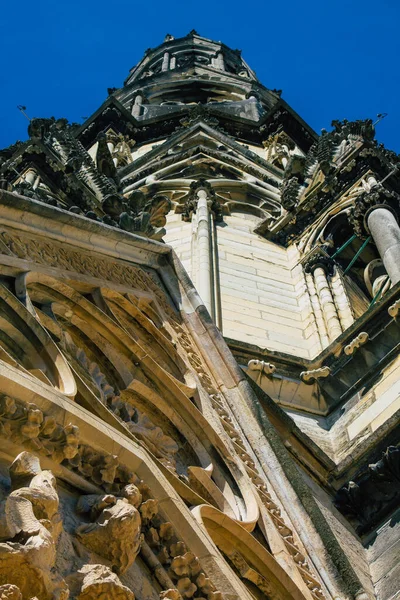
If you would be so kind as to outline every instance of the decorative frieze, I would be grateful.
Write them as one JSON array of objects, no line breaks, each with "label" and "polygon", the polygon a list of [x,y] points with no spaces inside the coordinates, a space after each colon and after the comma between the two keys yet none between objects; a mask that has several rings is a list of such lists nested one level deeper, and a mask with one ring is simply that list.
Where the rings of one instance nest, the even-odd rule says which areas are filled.
[{"label": "decorative frieze", "polygon": [[[167,302],[165,295],[160,288],[153,280],[150,274],[143,269],[129,265],[87,254],[83,251],[79,251],[54,242],[45,242],[41,239],[8,231],[1,231],[0,239],[9,250],[17,257],[25,260],[29,260],[41,265],[50,266],[77,273],[84,274],[136,288],[152,293],[162,307],[169,315],[173,314],[172,306]],[[0,245],[0,252],[3,250]]]},{"label": "decorative frieze", "polygon": [[244,438],[224,400],[215,387],[205,370],[201,359],[195,349],[192,342],[180,325],[173,323],[173,328],[178,335],[178,339],[187,353],[188,358],[209,395],[213,406],[219,416],[222,426],[232,441],[236,452],[242,461],[250,478],[258,492],[261,501],[267,510],[279,534],[282,538],[296,565],[303,580],[315,599],[321,600],[325,596],[318,580],[314,574],[306,558],[295,541],[293,531],[286,525],[279,508],[272,498],[255,462],[249,452]]}]

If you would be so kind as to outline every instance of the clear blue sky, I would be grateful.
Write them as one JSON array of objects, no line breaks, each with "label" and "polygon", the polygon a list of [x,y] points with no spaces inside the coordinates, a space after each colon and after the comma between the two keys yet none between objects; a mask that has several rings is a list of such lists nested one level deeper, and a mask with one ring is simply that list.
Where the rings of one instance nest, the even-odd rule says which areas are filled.
[{"label": "clear blue sky", "polygon": [[139,61],[145,49],[162,43],[166,32],[180,38],[194,28],[202,35],[242,50],[243,56],[266,87],[283,89],[283,97],[318,133],[323,127],[329,129],[332,119],[375,118],[377,113],[387,112],[388,116],[378,125],[377,138],[389,148],[400,152],[400,84],[399,80],[400,36],[400,0],[362,0],[251,1],[203,0],[103,1],[18,0],[2,5],[2,29],[0,39],[1,72],[0,148],[27,137],[27,122],[15,107],[19,104],[26,105],[29,117],[65,117],[72,121],[82,122],[82,118],[93,113],[107,97],[107,87],[119,87],[133,65]]}]

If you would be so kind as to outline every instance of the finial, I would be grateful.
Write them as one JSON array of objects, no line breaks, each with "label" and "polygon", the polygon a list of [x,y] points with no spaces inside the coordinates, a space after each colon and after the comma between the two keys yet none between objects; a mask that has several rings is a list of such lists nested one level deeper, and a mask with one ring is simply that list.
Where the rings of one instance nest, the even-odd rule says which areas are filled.
[{"label": "finial", "polygon": [[380,113],[376,115],[377,119],[373,124],[373,128],[374,127],[387,116],[388,116],[388,113]]},{"label": "finial", "polygon": [[164,43],[165,42],[171,41],[175,39],[174,36],[168,33],[167,33],[164,39]]},{"label": "finial", "polygon": [[27,120],[31,121],[31,120],[28,116],[25,111],[26,111],[26,106],[21,105],[17,105],[18,110],[27,118]]}]

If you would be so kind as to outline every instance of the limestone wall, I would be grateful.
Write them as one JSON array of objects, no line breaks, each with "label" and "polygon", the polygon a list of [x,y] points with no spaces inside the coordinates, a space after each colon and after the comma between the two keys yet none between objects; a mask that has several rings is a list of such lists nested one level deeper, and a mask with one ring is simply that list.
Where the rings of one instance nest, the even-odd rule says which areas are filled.
[{"label": "limestone wall", "polygon": [[177,214],[171,212],[167,217],[166,234],[163,238],[166,244],[168,244],[172,246],[185,269],[191,278],[193,274],[192,269],[191,235],[192,229],[191,223],[183,221],[181,215]]},{"label": "limestone wall", "polygon": [[[219,288],[222,311],[222,330],[225,337],[257,346],[305,358],[311,358],[320,352],[321,346],[301,266],[298,265],[299,254],[294,246],[287,250],[265,239],[253,232],[260,219],[254,215],[243,213],[235,213],[230,216],[224,216],[223,222],[216,225],[217,256]],[[173,247],[195,285],[197,272],[195,258],[195,254],[192,250],[192,224],[182,221],[181,215],[170,213],[167,220],[165,242]]]},{"label": "limestone wall", "polygon": [[224,218],[224,225],[217,227],[220,287],[221,291],[224,336],[266,348],[308,358],[313,349],[312,331],[306,329],[310,323],[310,311],[304,296],[304,282],[300,268],[296,266],[297,253],[294,248],[287,250],[271,242],[265,240],[252,231],[259,219],[251,215],[238,213]]}]

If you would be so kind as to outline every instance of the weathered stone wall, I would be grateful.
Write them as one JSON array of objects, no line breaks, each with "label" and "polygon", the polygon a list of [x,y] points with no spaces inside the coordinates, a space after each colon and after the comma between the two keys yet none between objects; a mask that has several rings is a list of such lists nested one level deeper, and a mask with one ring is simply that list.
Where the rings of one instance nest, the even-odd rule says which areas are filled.
[{"label": "weathered stone wall", "polygon": [[[272,350],[306,358],[313,358],[321,349],[317,328],[311,308],[311,303],[306,289],[302,267],[298,265],[299,255],[294,246],[287,250],[258,236],[253,230],[261,219],[250,214],[242,213],[234,213],[230,216],[225,216],[222,223],[216,225],[217,262],[218,274],[217,278],[222,310],[222,329],[225,337]],[[165,241],[173,247],[195,285],[197,273],[194,254],[192,250],[192,224],[183,221],[180,215],[169,213],[167,221]]]}]

